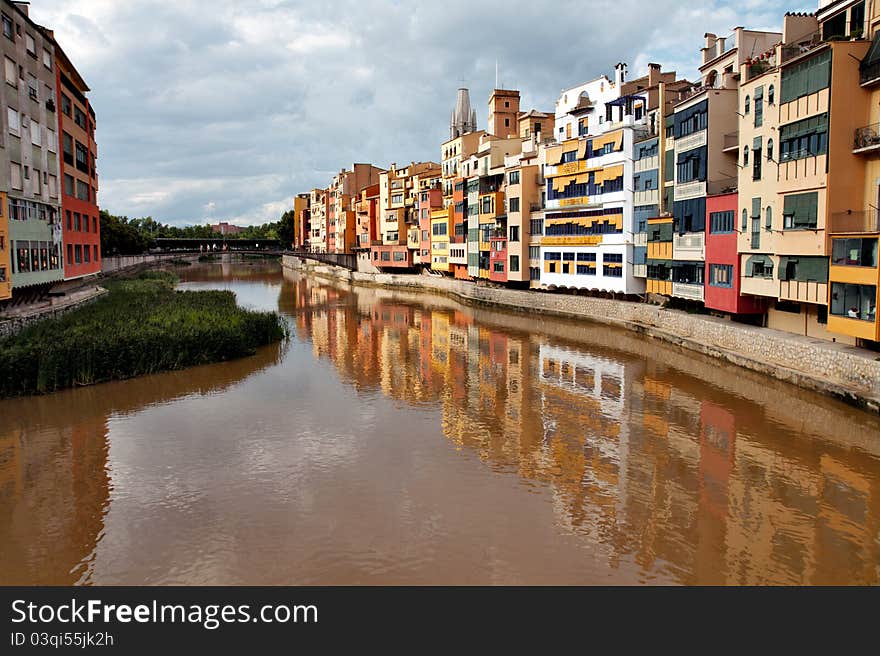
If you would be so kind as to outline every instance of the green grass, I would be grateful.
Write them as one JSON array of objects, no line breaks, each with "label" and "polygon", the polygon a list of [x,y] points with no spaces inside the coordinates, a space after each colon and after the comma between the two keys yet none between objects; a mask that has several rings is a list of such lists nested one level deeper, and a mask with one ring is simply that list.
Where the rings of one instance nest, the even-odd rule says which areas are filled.
[{"label": "green grass", "polygon": [[178,278],[168,271],[148,271],[132,279],[108,282],[109,294],[95,302],[61,317],[40,322],[11,337],[0,340],[0,397],[49,393],[57,390],[233,359],[254,354],[258,347],[282,340],[287,331],[278,314],[245,310],[237,306],[234,293],[226,291],[174,291]]}]

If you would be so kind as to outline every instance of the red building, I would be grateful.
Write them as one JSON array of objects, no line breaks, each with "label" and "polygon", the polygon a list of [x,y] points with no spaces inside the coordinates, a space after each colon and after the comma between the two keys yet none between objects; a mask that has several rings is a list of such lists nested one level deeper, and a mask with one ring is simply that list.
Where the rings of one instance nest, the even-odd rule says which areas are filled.
[{"label": "red building", "polygon": [[95,114],[86,95],[90,89],[53,37],[55,52],[57,101],[60,110],[57,114],[62,156],[60,166],[62,193],[62,231],[65,279],[78,278],[99,273],[101,268],[100,229],[99,210],[97,201],[98,181],[96,168],[97,150],[95,139]]},{"label": "red building", "polygon": [[419,232],[420,237],[419,242],[419,256],[418,261],[425,267],[431,267],[431,212],[435,210],[443,208],[443,199],[441,187],[437,186],[432,188],[426,189],[419,193],[417,204]]},{"label": "red building", "polygon": [[737,249],[737,217],[738,197],[736,193],[707,197],[707,204],[705,268],[705,297],[704,304],[706,308],[735,315],[746,314],[762,314],[765,310],[764,301],[760,297],[740,295],[739,259]]},{"label": "red building", "polygon": [[215,233],[223,235],[233,235],[238,234],[244,231],[244,228],[239,227],[228,223],[229,222],[219,222],[221,223],[211,225],[211,230]]},{"label": "red building", "polygon": [[508,281],[507,262],[507,241],[506,237],[490,237],[490,262],[489,277],[491,281],[496,282],[504,283]]}]

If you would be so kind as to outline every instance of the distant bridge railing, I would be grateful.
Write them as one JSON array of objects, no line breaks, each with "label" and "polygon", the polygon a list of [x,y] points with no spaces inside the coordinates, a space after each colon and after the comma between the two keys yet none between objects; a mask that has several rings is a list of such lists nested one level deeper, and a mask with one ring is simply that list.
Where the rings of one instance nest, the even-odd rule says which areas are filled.
[{"label": "distant bridge railing", "polygon": [[295,250],[291,251],[287,251],[286,254],[323,263],[342,267],[352,271],[357,270],[357,255],[352,253],[327,253],[313,252],[301,250]]}]

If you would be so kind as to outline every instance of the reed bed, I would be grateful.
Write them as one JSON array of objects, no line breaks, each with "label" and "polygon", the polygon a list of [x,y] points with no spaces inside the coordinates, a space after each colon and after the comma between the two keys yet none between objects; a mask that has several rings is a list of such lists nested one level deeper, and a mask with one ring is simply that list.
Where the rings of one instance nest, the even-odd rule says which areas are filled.
[{"label": "reed bed", "polygon": [[13,336],[0,340],[0,397],[50,393],[57,390],[228,360],[254,354],[258,347],[282,340],[286,334],[285,323],[276,313],[250,311],[239,307],[231,291],[176,291],[177,276],[167,271],[148,271],[133,279],[112,281],[107,286],[110,293],[96,302],[58,318],[42,321]]}]

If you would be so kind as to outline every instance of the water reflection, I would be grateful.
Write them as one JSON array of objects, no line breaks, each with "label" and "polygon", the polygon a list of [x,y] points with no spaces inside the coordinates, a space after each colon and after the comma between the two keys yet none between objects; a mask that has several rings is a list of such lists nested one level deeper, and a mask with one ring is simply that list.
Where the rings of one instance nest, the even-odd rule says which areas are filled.
[{"label": "water reflection", "polygon": [[[880,572],[880,461],[876,458],[880,429],[876,419],[833,402],[690,354],[602,328],[567,327],[556,321],[558,333],[606,332],[605,348],[510,329],[510,324],[535,321],[467,309],[434,297],[425,308],[407,294],[319,285],[288,273],[283,309],[294,316],[300,338],[311,341],[315,357],[330,359],[343,379],[361,390],[380,389],[384,395],[413,404],[440,403],[443,435],[454,445],[474,450],[492,470],[515,471],[525,482],[549,486],[557,526],[606,549],[607,567],[659,571],[684,584],[877,583]],[[667,364],[689,359],[686,371]],[[640,341],[639,349],[623,350]]]},{"label": "water reflection", "polygon": [[262,370],[279,363],[283,351],[279,345],[263,348],[256,356],[218,365],[207,366],[58,393],[50,396],[0,401],[0,581],[0,585],[65,585],[90,582],[96,547],[105,534],[104,518],[109,508],[113,487],[113,474],[110,464],[110,420],[143,411],[147,408],[171,404],[180,399],[217,395]]},{"label": "water reflection", "polygon": [[585,324],[466,308],[446,298],[319,283],[265,264],[227,263],[194,267],[180,272],[190,288],[230,288],[243,304],[281,311],[293,328],[291,345],[265,349],[253,358],[41,397],[0,402],[0,584],[195,584],[749,583],[878,584],[880,558],[880,420],[835,402],[626,332]]}]

